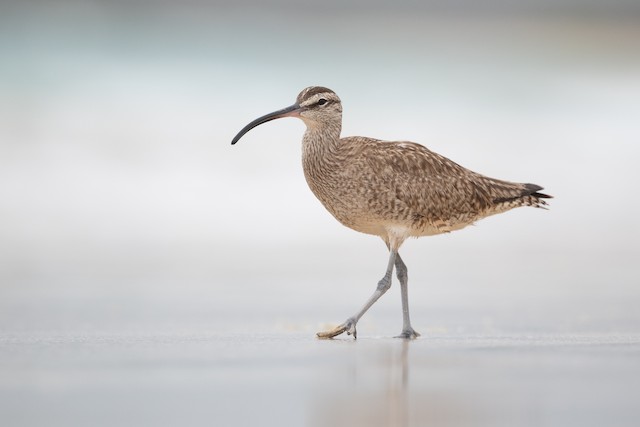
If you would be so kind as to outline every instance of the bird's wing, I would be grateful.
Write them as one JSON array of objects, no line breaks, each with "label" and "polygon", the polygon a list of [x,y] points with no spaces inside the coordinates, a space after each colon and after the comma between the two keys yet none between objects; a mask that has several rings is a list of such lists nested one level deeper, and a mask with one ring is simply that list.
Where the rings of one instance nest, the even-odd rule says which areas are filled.
[{"label": "bird's wing", "polygon": [[525,186],[521,184],[498,180],[481,175],[465,168],[447,158],[432,151],[421,145],[410,142],[388,142],[369,140],[363,146],[359,157],[364,158],[366,164],[371,170],[370,174],[376,182],[372,187],[395,192],[393,199],[397,205],[394,209],[407,218],[424,218],[435,223],[464,222],[494,208],[499,203],[521,197],[527,192]]}]

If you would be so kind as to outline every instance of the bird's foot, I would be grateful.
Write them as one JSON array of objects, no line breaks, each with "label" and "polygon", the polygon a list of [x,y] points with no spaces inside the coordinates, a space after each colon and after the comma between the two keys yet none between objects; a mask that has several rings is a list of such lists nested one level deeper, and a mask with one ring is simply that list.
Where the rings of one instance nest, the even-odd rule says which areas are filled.
[{"label": "bird's foot", "polygon": [[411,339],[415,339],[421,335],[418,333],[410,327],[404,329],[403,330],[400,335],[399,335],[394,338]]},{"label": "bird's foot", "polygon": [[353,318],[350,318],[342,324],[329,331],[319,332],[316,334],[318,338],[323,339],[330,339],[341,334],[345,332],[349,335],[353,335],[354,339],[357,339],[357,335],[356,326],[357,321]]}]

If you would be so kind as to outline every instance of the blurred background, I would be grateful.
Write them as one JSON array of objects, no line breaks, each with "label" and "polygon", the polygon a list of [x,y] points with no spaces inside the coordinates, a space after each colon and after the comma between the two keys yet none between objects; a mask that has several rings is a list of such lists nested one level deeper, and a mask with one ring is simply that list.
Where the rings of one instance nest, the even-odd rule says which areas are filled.
[{"label": "blurred background", "polygon": [[294,118],[273,122],[253,130],[234,148],[229,143],[238,130],[255,117],[291,104],[300,90],[312,84],[335,89],[344,103],[344,134],[417,141],[469,168],[497,178],[541,184],[554,196],[550,211],[523,209],[488,219],[459,233],[407,242],[402,253],[410,269],[415,302],[432,300],[439,293],[466,300],[467,291],[482,294],[496,288],[506,300],[537,292],[566,293],[578,300],[585,295],[638,297],[640,203],[634,192],[640,177],[636,162],[640,140],[640,7],[633,1],[446,2],[322,2],[101,1],[2,2],[0,13],[0,287],[3,320],[17,328],[51,299],[78,303],[112,297],[131,303],[133,314],[150,298],[195,299],[206,309],[225,295],[238,310],[250,301],[281,303],[284,317],[319,303],[333,307],[344,294],[350,308],[368,295],[386,266],[386,249],[380,240],[343,228],[323,208],[306,186],[300,163],[300,141],[305,126]]},{"label": "blurred background", "polygon": [[[345,229],[328,214],[306,186],[300,162],[300,142],[305,125],[291,118],[256,127],[233,148],[229,141],[250,120],[293,103],[299,91],[313,84],[336,90],[344,105],[343,134],[416,141],[477,172],[503,179],[540,184],[554,197],[549,211],[521,209],[490,218],[460,232],[407,242],[401,252],[409,268],[414,327],[424,334],[639,334],[640,239],[637,159],[640,141],[640,2],[629,0],[434,1],[270,1],[3,1],[0,5],[0,328],[6,340],[71,334],[178,333],[314,332],[326,323],[341,322],[368,298],[386,266],[387,250],[379,239]],[[360,334],[394,335],[400,330],[400,303],[395,286],[361,321]]]}]

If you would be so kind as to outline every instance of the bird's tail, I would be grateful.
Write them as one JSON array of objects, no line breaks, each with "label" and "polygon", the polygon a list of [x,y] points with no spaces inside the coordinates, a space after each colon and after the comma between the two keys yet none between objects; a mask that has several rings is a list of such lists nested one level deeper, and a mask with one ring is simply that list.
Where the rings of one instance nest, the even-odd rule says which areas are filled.
[{"label": "bird's tail", "polygon": [[553,196],[540,192],[540,190],[543,190],[543,187],[533,184],[524,184],[525,191],[522,197],[526,199],[525,204],[531,206],[541,208],[545,208],[549,204],[543,199],[549,199],[553,198]]},{"label": "bird's tail", "polygon": [[494,200],[494,203],[502,205],[509,208],[521,206],[529,206],[546,209],[548,203],[543,199],[550,199],[554,196],[539,192],[544,188],[538,185],[528,183],[526,184],[522,184],[519,194],[507,197],[498,198]]}]

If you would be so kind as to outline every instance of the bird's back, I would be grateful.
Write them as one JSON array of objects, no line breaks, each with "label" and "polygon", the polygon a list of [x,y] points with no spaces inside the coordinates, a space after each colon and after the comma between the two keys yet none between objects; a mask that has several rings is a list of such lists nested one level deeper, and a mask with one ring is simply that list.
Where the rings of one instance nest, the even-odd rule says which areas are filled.
[{"label": "bird's back", "polygon": [[314,163],[314,171],[305,166],[305,175],[312,190],[329,211],[343,224],[358,231],[383,236],[390,227],[402,227],[411,236],[431,235],[460,229],[482,218],[520,206],[543,206],[548,196],[538,192],[542,188],[536,185],[508,182],[487,177],[469,170],[421,145],[410,142],[390,142],[362,137],[342,138],[332,150],[322,153],[323,159],[304,163]]}]

